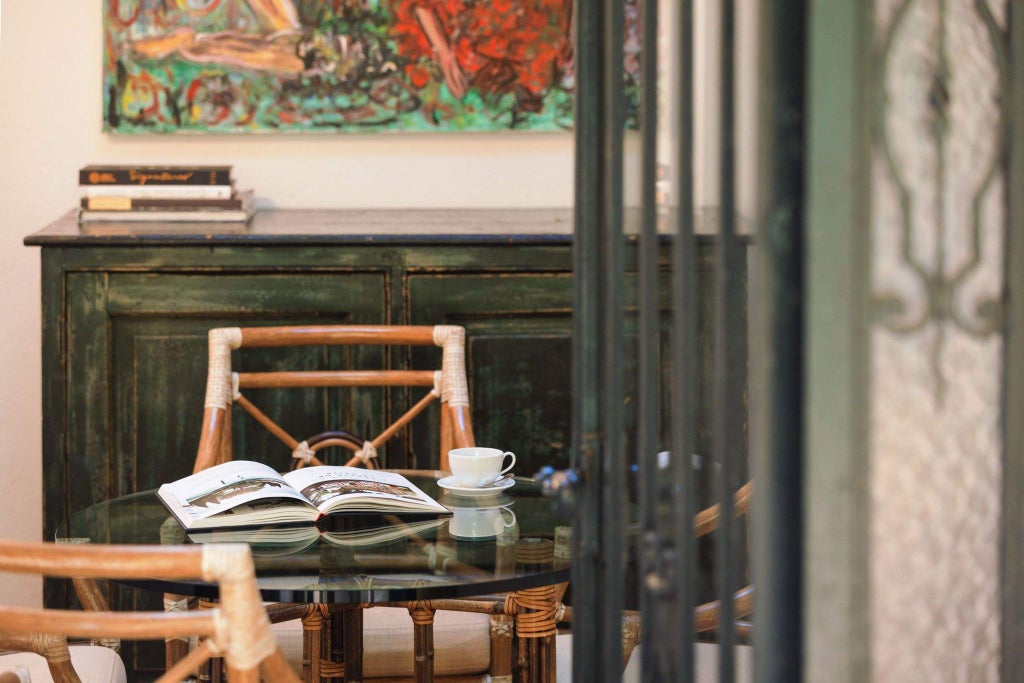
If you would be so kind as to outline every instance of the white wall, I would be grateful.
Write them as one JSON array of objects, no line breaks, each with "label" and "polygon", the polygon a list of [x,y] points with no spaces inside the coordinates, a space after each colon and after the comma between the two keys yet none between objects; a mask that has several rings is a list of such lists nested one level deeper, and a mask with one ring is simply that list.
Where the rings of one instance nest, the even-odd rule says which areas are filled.
[{"label": "white wall", "polygon": [[[179,136],[119,137],[101,134],[101,0],[5,0],[0,7],[0,113],[0,282],[4,328],[0,333],[0,472],[0,538],[38,539],[41,535],[41,407],[39,251],[22,245],[22,239],[73,207],[78,198],[76,169],[88,163],[147,162],[222,162],[234,164],[240,186],[253,188],[262,203],[285,207],[441,207],[572,206],[572,135],[565,133],[528,134]],[[38,581],[0,581],[0,602],[38,603]]]}]

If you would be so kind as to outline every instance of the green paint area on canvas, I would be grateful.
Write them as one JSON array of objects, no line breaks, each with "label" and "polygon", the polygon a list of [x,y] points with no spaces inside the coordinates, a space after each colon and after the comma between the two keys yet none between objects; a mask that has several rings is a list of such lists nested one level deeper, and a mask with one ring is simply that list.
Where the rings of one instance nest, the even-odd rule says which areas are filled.
[{"label": "green paint area on canvas", "polygon": [[[555,131],[572,129],[574,98],[572,0],[107,0],[104,18],[104,122],[106,130],[119,132],[488,131],[513,130]],[[627,27],[625,71],[627,111],[635,113],[637,97],[636,0],[625,0]]]}]

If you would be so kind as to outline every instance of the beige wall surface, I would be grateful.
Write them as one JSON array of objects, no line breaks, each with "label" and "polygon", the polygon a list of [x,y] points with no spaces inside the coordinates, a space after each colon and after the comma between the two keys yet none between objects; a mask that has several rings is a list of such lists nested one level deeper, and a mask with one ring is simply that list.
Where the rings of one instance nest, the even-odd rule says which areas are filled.
[{"label": "beige wall surface", "polygon": [[[4,328],[0,333],[0,472],[0,538],[38,539],[41,534],[41,407],[39,251],[22,245],[22,239],[73,207],[79,196],[76,169],[88,163],[233,163],[239,186],[254,189],[259,204],[266,206],[323,208],[571,206],[573,153],[571,133],[445,134],[344,134],[216,136],[117,136],[101,133],[101,1],[6,0],[0,4],[0,158],[0,283]],[[0,581],[0,602],[37,604],[42,593],[36,580]]]}]

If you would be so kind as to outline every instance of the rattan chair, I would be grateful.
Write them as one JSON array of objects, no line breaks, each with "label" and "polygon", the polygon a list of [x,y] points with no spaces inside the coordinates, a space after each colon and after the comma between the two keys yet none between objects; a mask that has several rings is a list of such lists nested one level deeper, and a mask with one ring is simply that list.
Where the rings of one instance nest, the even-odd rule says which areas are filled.
[{"label": "rattan chair", "polygon": [[[312,326],[304,327],[224,328],[210,330],[208,378],[202,432],[194,472],[233,459],[231,436],[232,406],[237,405],[280,440],[295,466],[322,464],[321,450],[337,445],[354,452],[343,464],[374,467],[378,450],[436,401],[440,402],[438,455],[431,467],[448,470],[447,455],[449,449],[474,445],[465,363],[465,330],[457,326]],[[482,614],[473,600],[454,600],[436,615],[426,604],[372,607],[363,611],[363,673],[366,679],[414,676],[416,667],[436,668],[438,676],[452,675],[468,680],[511,675],[511,631],[507,616]],[[317,435],[301,438],[292,434],[292,426],[279,424],[245,395],[246,390],[314,387],[411,387],[425,394],[372,440],[364,440],[335,425]],[[253,348],[342,345],[433,346],[441,348],[439,368],[427,370],[376,369],[258,372],[232,372],[232,351]],[[341,673],[336,664],[327,661],[325,635],[330,622],[325,606],[273,605],[267,608],[275,621],[274,630],[291,662],[301,663],[305,680],[317,680]],[[276,463],[284,462],[279,455],[265,454]],[[302,630],[293,622],[301,616]]]},{"label": "rattan chair", "polygon": [[[556,682],[568,682],[571,677],[572,634],[568,630],[573,620],[573,608],[560,602],[556,606],[559,622],[564,627],[557,637],[557,671]],[[752,634],[753,625],[749,618],[753,612],[754,586],[748,585],[735,592],[733,600],[735,620],[733,627],[736,634],[743,638],[749,638]],[[628,679],[625,673],[634,650],[640,640],[641,615],[634,611],[627,611],[623,613],[622,634],[624,681]],[[720,604],[718,600],[698,605],[694,611],[694,631],[698,634],[713,632],[719,628],[720,618]],[[698,538],[712,533],[718,526],[720,518],[720,506],[716,504],[696,513],[694,520],[694,535]],[[734,512],[737,517],[749,515],[753,491],[753,482],[749,481],[734,493]],[[700,644],[698,669],[702,671],[708,670],[713,644]],[[635,679],[635,665],[630,672],[629,680]],[[742,656],[749,660],[750,652],[745,652]],[[494,609],[500,609],[501,605],[495,604]],[[750,663],[744,660],[745,666]]]},{"label": "rattan chair", "polygon": [[[79,579],[197,579],[218,584],[220,603],[214,610],[183,613],[149,612],[100,612],[30,608],[0,607],[0,648],[32,652],[45,658],[48,677],[33,673],[33,681],[51,680],[61,683],[73,683],[81,680],[65,637],[88,639],[104,638],[156,639],[171,636],[205,636],[196,648],[161,677],[159,683],[183,680],[214,655],[223,655],[232,683],[263,680],[286,683],[299,681],[295,671],[290,668],[275,641],[256,586],[253,563],[247,546],[236,544],[167,547],[55,544],[0,541],[0,571]],[[0,670],[39,667],[14,655],[0,655]],[[108,670],[125,675],[119,659]],[[94,672],[84,677],[90,683],[100,680]],[[113,651],[100,648],[108,653],[107,662],[118,656]],[[108,675],[102,680],[117,680]]]},{"label": "rattan chair", "polygon": [[[310,326],[306,327],[221,328],[210,330],[207,388],[201,437],[194,468],[196,472],[232,459],[230,406],[238,404],[289,448],[297,464],[322,464],[316,454],[322,447],[338,445],[356,451],[346,464],[372,466],[378,448],[395,436],[438,398],[441,403],[440,441],[437,460],[432,466],[448,470],[447,453],[452,448],[474,445],[464,358],[464,329],[457,326]],[[330,387],[404,387],[427,388],[424,396],[372,440],[361,443],[348,431],[328,431],[303,439],[296,438],[242,394],[245,389]],[[231,352],[236,349],[299,346],[352,346],[356,345],[413,346],[439,346],[442,350],[440,368],[436,370],[403,370],[387,369],[233,373],[231,369]]]}]

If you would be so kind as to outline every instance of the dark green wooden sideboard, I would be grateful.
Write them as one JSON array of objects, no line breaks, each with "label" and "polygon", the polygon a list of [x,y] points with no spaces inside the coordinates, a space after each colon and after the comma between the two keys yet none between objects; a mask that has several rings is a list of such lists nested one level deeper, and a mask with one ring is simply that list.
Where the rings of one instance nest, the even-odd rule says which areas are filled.
[{"label": "dark green wooden sideboard", "polygon": [[[467,327],[467,358],[476,442],[514,450],[519,458],[518,473],[531,474],[543,465],[567,466],[571,434],[572,214],[569,210],[260,211],[248,225],[183,223],[78,224],[73,212],[25,239],[25,244],[41,247],[42,281],[44,534],[48,539],[68,513],[98,501],[157,486],[189,473],[198,441],[205,389],[207,331],[212,327],[294,324],[457,324]],[[254,395],[253,400],[299,438],[340,426],[373,437],[387,413],[398,415],[409,397],[393,391],[353,397],[340,391]],[[436,360],[403,351],[327,349],[268,349],[236,354],[236,366],[244,370],[357,366],[365,362],[424,368]],[[385,467],[433,467],[438,463],[436,428],[426,425],[392,442],[382,456]],[[238,412],[233,427],[237,454],[287,468],[287,449]],[[709,249],[705,243],[699,262],[701,395],[710,396],[712,286]],[[47,584],[47,604],[65,602],[63,586]],[[707,446],[707,430],[701,428],[698,442]]]}]

